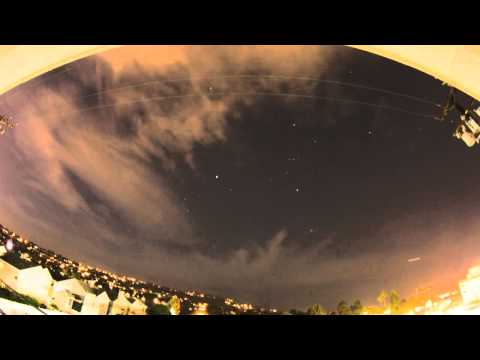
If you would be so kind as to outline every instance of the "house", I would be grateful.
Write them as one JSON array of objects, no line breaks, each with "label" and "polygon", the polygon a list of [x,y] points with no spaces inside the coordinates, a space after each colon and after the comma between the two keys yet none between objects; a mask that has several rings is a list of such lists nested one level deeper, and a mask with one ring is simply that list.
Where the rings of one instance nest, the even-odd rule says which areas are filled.
[{"label": "house", "polygon": [[17,282],[20,271],[20,269],[14,266],[1,257],[0,260],[0,280],[4,283],[9,287],[15,290],[17,287]]},{"label": "house", "polygon": [[52,302],[59,310],[71,314],[78,314],[82,313],[82,308],[85,301],[88,305],[86,309],[90,310],[92,302],[92,296],[95,297],[95,296],[87,285],[77,279],[66,279],[68,280],[57,281],[53,287]]},{"label": "house", "polygon": [[96,301],[96,305],[98,310],[98,314],[101,315],[107,315],[110,309],[111,303],[111,301],[107,293],[108,292],[103,291],[100,295],[97,296]]},{"label": "house", "polygon": [[147,306],[137,298],[132,304],[128,298],[126,294],[122,291],[120,291],[115,301],[113,301],[110,312],[111,315],[145,315],[147,310]]},{"label": "house", "polygon": [[36,266],[21,270],[18,278],[17,291],[22,294],[27,295],[44,304],[48,304],[50,300],[54,284],[54,280],[51,275],[48,269],[44,268],[41,266]]},{"label": "house", "polygon": [[0,280],[16,292],[32,297],[41,303],[48,304],[51,296],[54,283],[54,281],[48,269],[38,266],[31,267],[29,264],[19,262],[14,265],[9,261],[8,254],[0,258]]},{"label": "house", "polygon": [[117,298],[113,301],[112,306],[110,312],[111,315],[125,315],[129,314],[129,312],[131,304],[127,298],[127,296],[123,291],[119,291]]},{"label": "house", "polygon": [[107,315],[109,310],[111,301],[107,293],[105,291],[97,296],[91,293],[86,294],[83,305],[81,310],[81,314],[88,315]]},{"label": "house", "polygon": [[146,315],[147,311],[147,305],[146,305],[141,301],[139,299],[135,299],[135,300],[131,305],[130,310],[130,314],[133,315]]},{"label": "house", "polygon": [[462,298],[465,305],[469,305],[480,302],[480,266],[476,266],[469,269],[468,273],[465,279],[459,282],[459,287]]}]

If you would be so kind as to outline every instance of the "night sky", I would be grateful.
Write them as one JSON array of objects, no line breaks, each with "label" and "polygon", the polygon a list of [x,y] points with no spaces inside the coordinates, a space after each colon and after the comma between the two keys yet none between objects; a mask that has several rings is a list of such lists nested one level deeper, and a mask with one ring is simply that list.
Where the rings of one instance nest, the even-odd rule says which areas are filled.
[{"label": "night sky", "polygon": [[[286,308],[302,308],[315,302],[333,307],[339,300],[373,302],[381,288],[398,289],[406,297],[418,286],[450,287],[479,255],[477,216],[480,205],[480,194],[476,191],[480,178],[480,149],[467,147],[451,135],[455,124],[434,120],[441,110],[428,102],[444,104],[448,91],[441,82],[406,66],[348,47],[287,46],[192,47],[127,47],[69,64],[17,88],[0,97],[0,111],[12,116],[19,125],[0,139],[0,222],[41,245],[81,261],[181,289],[198,289],[247,301]],[[345,82],[406,94],[426,101],[419,101],[372,90],[313,80]],[[324,100],[321,96],[372,104]],[[421,261],[409,264],[408,259],[419,256]]]}]

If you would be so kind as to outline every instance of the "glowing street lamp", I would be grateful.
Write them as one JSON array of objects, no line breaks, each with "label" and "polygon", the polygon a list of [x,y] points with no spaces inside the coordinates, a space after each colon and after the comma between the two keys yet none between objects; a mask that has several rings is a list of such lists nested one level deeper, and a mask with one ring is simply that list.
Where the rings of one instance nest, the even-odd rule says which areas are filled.
[{"label": "glowing street lamp", "polygon": [[10,239],[8,239],[5,246],[6,250],[9,252],[13,251],[14,247],[14,244],[12,240]]}]

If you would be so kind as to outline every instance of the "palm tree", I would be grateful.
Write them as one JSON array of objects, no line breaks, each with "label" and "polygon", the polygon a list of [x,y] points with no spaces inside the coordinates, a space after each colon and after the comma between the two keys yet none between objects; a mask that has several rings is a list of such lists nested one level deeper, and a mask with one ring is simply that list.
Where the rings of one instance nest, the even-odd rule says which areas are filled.
[{"label": "palm tree", "polygon": [[327,313],[327,311],[319,304],[314,304],[307,310],[307,314],[310,315],[326,315]]},{"label": "palm tree", "polygon": [[339,302],[339,303],[337,306],[337,312],[341,315],[350,315],[352,314],[351,309],[347,302],[343,300]]},{"label": "palm tree", "polygon": [[181,311],[181,303],[179,298],[175,295],[173,296],[172,296],[169,302],[170,309],[170,313],[173,315],[179,315]]},{"label": "palm tree", "polygon": [[358,300],[353,301],[355,302],[351,305],[351,311],[353,315],[359,315],[361,314],[363,309],[363,305],[362,305],[360,300],[356,299]]},{"label": "palm tree", "polygon": [[377,300],[381,305],[382,307],[386,309],[388,304],[389,298],[390,300],[390,296],[389,294],[386,290],[382,290],[379,294],[377,298]]},{"label": "palm tree", "polygon": [[396,290],[391,290],[389,298],[390,298],[390,302],[392,313],[394,313],[398,312],[400,306],[401,300],[399,294]]}]

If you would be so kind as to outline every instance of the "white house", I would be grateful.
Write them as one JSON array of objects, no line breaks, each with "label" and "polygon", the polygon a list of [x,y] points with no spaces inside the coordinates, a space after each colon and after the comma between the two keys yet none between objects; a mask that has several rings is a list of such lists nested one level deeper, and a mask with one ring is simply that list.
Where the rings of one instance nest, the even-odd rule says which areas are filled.
[{"label": "white house", "polygon": [[147,306],[141,301],[139,299],[135,299],[135,300],[131,305],[130,310],[130,314],[133,315],[146,315],[147,310]]},{"label": "white house", "polygon": [[87,285],[77,279],[66,279],[68,280],[57,281],[53,287],[52,302],[59,310],[71,314],[80,314],[86,297],[87,297],[87,302],[92,301],[86,296],[90,294],[95,297]]},{"label": "white house", "polygon": [[122,291],[120,291],[116,299],[112,303],[110,314],[113,315],[146,315],[147,306],[137,298],[132,304],[128,299],[126,294]]},{"label": "white house", "polygon": [[15,291],[22,294],[29,296],[44,304],[48,304],[52,293],[52,289],[54,284],[54,280],[51,276],[49,270],[40,266],[21,268],[21,269],[14,266],[1,257],[0,259],[0,280]]},{"label": "white house", "polygon": [[21,268],[18,268],[7,261],[8,253],[3,247],[0,247],[0,280],[15,291],[22,294],[27,295],[46,305],[53,305],[60,311],[67,314],[102,315],[112,314],[113,315],[145,315],[147,311],[147,306],[138,298],[132,299],[133,302],[129,300],[129,295],[122,291],[119,292],[117,299],[112,302],[106,292],[103,292],[97,296],[87,284],[77,279],[69,279],[56,282],[51,276],[49,270],[40,266],[28,267],[28,264],[13,260],[11,261]]},{"label": "white house", "polygon": [[129,312],[130,306],[131,304],[127,298],[125,293],[123,291],[119,291],[119,293],[116,299],[112,302],[112,306],[110,312],[111,315],[127,315]]},{"label": "white house", "polygon": [[111,301],[107,293],[105,291],[96,297],[96,302],[97,314],[100,315],[107,315],[111,304]]},{"label": "white house", "polygon": [[20,270],[6,261],[4,259],[0,258],[0,280],[8,286],[13,289],[16,289],[17,285],[17,281]]},{"label": "white house", "polygon": [[480,303],[480,266],[475,266],[477,267],[470,268],[468,273],[466,279],[459,282],[460,291],[464,304],[468,305],[476,303]]},{"label": "white house", "polygon": [[44,268],[40,266],[33,267],[21,270],[18,278],[17,289],[18,292],[29,296],[37,300],[42,303],[47,304],[49,303],[52,292],[54,281],[48,269]]},{"label": "white house", "polygon": [[111,301],[106,292],[103,292],[97,296],[91,293],[86,294],[81,311],[81,314],[88,315],[107,315],[109,310],[110,304]]},{"label": "white house", "polygon": [[12,301],[6,299],[0,298],[0,307],[6,315],[45,315],[44,311],[35,308],[35,307],[28,305]]}]

